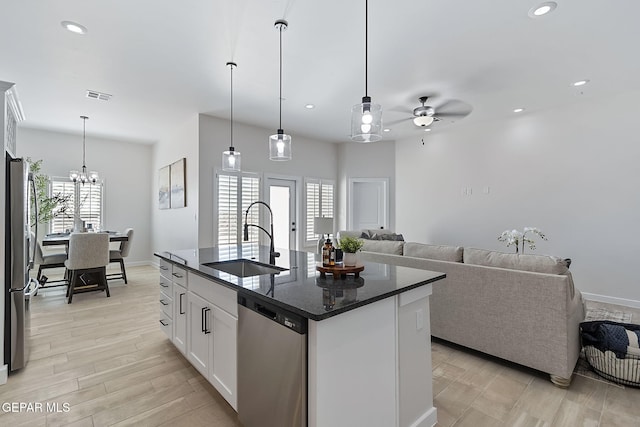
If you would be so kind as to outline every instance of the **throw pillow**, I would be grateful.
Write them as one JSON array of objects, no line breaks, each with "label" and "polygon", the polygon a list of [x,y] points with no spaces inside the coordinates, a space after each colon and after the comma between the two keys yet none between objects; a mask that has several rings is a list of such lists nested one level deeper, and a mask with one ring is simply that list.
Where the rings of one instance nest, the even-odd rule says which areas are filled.
[{"label": "throw pillow", "polygon": [[403,235],[401,234],[392,233],[388,234],[374,233],[376,234],[371,235],[370,239],[375,240],[381,240],[400,241],[404,241]]}]

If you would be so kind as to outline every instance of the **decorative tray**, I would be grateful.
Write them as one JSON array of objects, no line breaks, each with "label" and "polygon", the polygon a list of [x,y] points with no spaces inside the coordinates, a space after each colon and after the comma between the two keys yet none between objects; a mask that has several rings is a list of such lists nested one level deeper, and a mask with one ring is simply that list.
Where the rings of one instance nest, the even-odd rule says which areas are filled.
[{"label": "decorative tray", "polygon": [[320,262],[316,262],[316,270],[320,272],[320,277],[325,278],[327,273],[332,274],[334,279],[334,280],[339,278],[346,277],[347,274],[353,274],[357,278],[359,277],[359,273],[364,270],[364,265],[360,264],[356,264],[355,266],[345,266],[341,264],[332,266],[325,266]]}]

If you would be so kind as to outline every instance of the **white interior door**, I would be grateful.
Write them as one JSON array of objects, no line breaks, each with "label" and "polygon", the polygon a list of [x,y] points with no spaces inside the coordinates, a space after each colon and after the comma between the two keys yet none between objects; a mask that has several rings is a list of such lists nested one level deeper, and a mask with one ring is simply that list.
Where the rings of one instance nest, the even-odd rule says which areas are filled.
[{"label": "white interior door", "polygon": [[349,180],[349,202],[348,229],[353,230],[365,229],[388,228],[389,214],[388,192],[389,182],[387,178],[354,178]]},{"label": "white interior door", "polygon": [[275,247],[281,250],[292,250],[296,249],[297,224],[296,223],[296,181],[284,179],[268,178],[267,180],[269,203],[273,212],[274,234],[274,243]]}]

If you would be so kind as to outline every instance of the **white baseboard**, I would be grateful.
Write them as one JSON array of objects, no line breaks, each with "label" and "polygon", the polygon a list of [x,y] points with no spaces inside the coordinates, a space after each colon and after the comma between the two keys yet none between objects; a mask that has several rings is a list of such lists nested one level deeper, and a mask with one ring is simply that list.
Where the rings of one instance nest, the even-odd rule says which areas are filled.
[{"label": "white baseboard", "polygon": [[0,385],[3,385],[7,383],[8,379],[8,365],[5,364],[5,365],[0,366]]},{"label": "white baseboard", "polygon": [[434,406],[432,408],[419,417],[416,421],[408,427],[432,427],[436,425],[437,421],[437,410]]},{"label": "white baseboard", "polygon": [[636,300],[626,299],[608,296],[596,294],[582,292],[582,296],[587,300],[612,304],[630,307],[640,309],[640,301]]},{"label": "white baseboard", "polygon": [[151,261],[139,261],[127,262],[125,258],[125,266],[127,267],[132,266],[130,267],[139,266],[154,266],[154,263]]}]

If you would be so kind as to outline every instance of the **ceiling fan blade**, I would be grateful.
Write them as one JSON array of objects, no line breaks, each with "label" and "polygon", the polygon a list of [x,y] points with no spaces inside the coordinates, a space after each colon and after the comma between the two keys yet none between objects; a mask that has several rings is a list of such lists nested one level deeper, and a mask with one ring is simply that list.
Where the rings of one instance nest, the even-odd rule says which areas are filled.
[{"label": "ceiling fan blade", "polygon": [[413,119],[413,115],[412,117],[408,117],[396,120],[388,121],[384,121],[384,125],[387,126],[393,126],[397,124],[405,122],[409,120]]},{"label": "ceiling fan blade", "polygon": [[403,106],[397,106],[395,107],[386,109],[386,111],[397,112],[407,114],[412,114],[413,110],[405,107]]},{"label": "ceiling fan blade", "polygon": [[470,113],[454,112],[448,112],[450,113],[444,112],[438,112],[434,115],[441,118],[461,118],[465,117]]},{"label": "ceiling fan blade", "polygon": [[435,107],[436,115],[440,117],[445,117],[460,118],[465,117],[470,114],[473,110],[472,106],[462,101],[456,100],[449,100],[437,107]]}]

